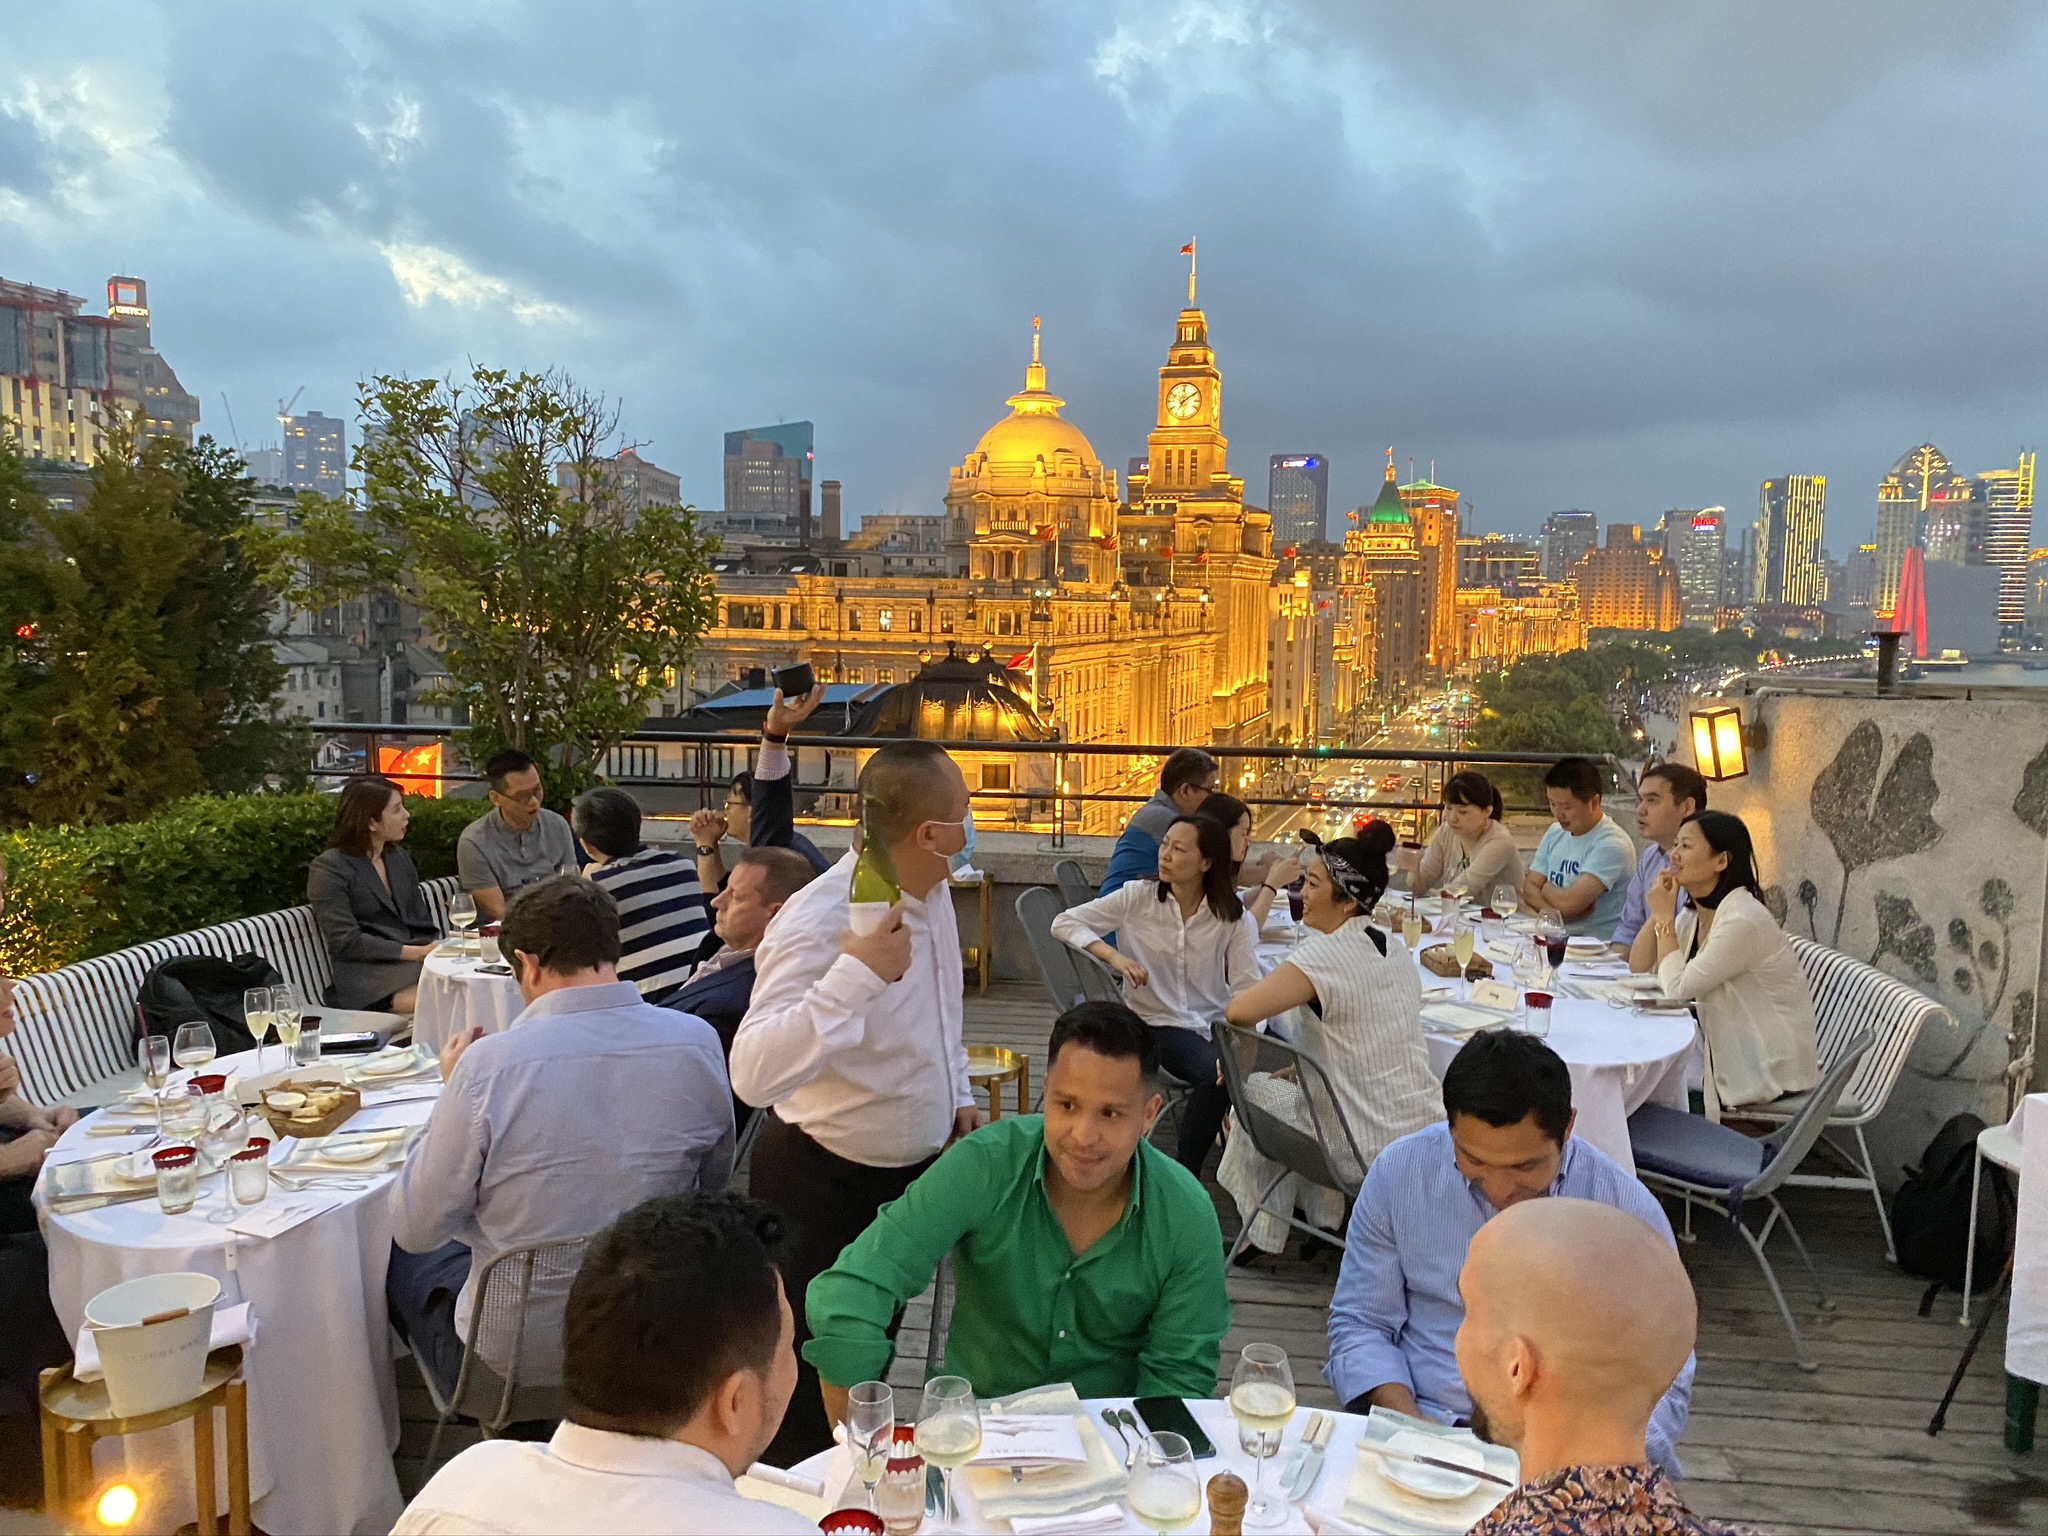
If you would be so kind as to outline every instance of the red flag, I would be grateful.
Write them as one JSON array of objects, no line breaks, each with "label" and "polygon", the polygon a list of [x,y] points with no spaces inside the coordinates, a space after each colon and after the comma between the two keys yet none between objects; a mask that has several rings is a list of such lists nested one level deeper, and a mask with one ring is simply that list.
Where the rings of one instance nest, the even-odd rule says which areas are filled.
[{"label": "red flag", "polygon": [[1191,255],[1195,254],[1195,247],[1192,241],[1180,248],[1179,254],[1186,254]]}]

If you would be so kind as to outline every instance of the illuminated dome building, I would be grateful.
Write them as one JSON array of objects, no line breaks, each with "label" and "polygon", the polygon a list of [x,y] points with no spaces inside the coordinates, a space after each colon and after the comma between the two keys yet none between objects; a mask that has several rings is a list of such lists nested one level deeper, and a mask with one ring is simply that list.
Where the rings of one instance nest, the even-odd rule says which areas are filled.
[{"label": "illuminated dome building", "polygon": [[1390,447],[1384,481],[1377,498],[1355,529],[1346,534],[1343,581],[1370,586],[1373,594],[1373,675],[1381,691],[1397,695],[1419,684],[1425,669],[1430,640],[1422,557],[1416,524],[1399,491]]}]

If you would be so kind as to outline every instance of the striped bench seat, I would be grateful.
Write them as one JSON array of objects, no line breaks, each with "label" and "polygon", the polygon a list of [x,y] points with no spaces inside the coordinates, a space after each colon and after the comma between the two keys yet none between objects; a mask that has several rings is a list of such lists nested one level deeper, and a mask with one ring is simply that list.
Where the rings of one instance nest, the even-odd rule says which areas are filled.
[{"label": "striped bench seat", "polygon": [[[15,981],[16,1031],[4,1046],[19,1065],[27,1098],[39,1104],[59,1104],[109,1080],[135,1075],[135,1006],[144,979],[155,966],[173,957],[206,953],[226,959],[254,953],[270,961],[311,1007],[321,1006],[332,969],[310,907],[299,906],[170,936]],[[457,885],[452,876],[422,885],[434,922],[447,931],[447,900]]]}]

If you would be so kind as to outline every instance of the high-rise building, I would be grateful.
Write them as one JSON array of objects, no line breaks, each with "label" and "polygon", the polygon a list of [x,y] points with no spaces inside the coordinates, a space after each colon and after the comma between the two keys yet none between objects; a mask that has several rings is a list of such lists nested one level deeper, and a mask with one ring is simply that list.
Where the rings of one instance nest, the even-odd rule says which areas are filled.
[{"label": "high-rise building", "polygon": [[564,463],[556,467],[557,486],[567,495],[586,502],[601,489],[609,494],[611,503],[624,512],[629,522],[648,506],[681,506],[681,478],[651,463],[630,446],[612,457],[597,461],[593,467],[602,487],[592,487],[580,484],[576,465]]},{"label": "high-rise building", "polygon": [[1590,511],[1573,509],[1554,512],[1545,519],[1539,531],[1539,541],[1542,551],[1542,576],[1547,580],[1566,580],[1581,557],[1599,544],[1598,514]]},{"label": "high-rise building", "polygon": [[1322,454],[1275,454],[1269,459],[1268,511],[1271,517],[1276,546],[1303,547],[1326,539],[1329,460]]},{"label": "high-rise building", "polygon": [[2014,469],[1989,471],[1975,477],[1984,510],[1983,562],[2000,570],[1998,617],[2002,644],[2014,643],[2024,630],[2027,616],[2027,569],[2031,546],[2035,453],[2021,451]]},{"label": "high-rise building", "polygon": [[1881,482],[1877,494],[1877,576],[1872,608],[1879,614],[1890,615],[1897,605],[1906,550],[1923,547],[1924,531],[1930,512],[1941,513],[1952,496],[1965,502],[1972,498],[1972,490],[1935,445],[1924,443],[1902,455]]},{"label": "high-rise building", "polygon": [[1482,535],[1465,534],[1459,538],[1458,588],[1511,588],[1542,580],[1541,549],[1538,543],[1526,538],[1490,532]]},{"label": "high-rise building", "polygon": [[1275,580],[1268,590],[1268,625],[1267,658],[1271,740],[1293,744],[1314,743],[1322,736],[1318,711],[1319,656],[1328,651],[1326,622],[1320,622],[1311,567],[1299,562],[1289,576]]},{"label": "high-rise building", "polygon": [[1376,686],[1384,696],[1395,696],[1414,688],[1424,679],[1430,645],[1425,568],[1421,552],[1419,532],[1396,483],[1393,456],[1389,448],[1384,482],[1374,503],[1362,516],[1359,528],[1347,534],[1345,545],[1354,567],[1350,578],[1370,585],[1374,593],[1373,674]]},{"label": "high-rise building", "polygon": [[313,410],[302,416],[281,416],[282,442],[275,484],[296,489],[310,490],[326,496],[340,496],[344,490],[347,459],[344,422]]},{"label": "high-rise building", "polygon": [[1845,592],[1840,596],[1843,603],[1850,608],[1868,608],[1872,606],[1877,586],[1878,568],[1878,552],[1875,542],[1857,545],[1845,564]]},{"label": "high-rise building", "polygon": [[1749,596],[1761,606],[1817,606],[1827,599],[1827,576],[1824,553],[1825,476],[1786,475],[1761,482],[1754,586]]},{"label": "high-rise building", "polygon": [[724,519],[707,520],[723,532],[736,533],[758,542],[796,545],[807,548],[812,544],[812,482],[814,459],[814,425],[809,420],[726,432],[724,436]]},{"label": "high-rise building", "polygon": [[1639,525],[1616,523],[1607,526],[1605,546],[1587,553],[1573,569],[1581,614],[1588,629],[1607,628],[1666,631],[1679,627],[1682,611],[1678,573],[1644,543]]},{"label": "high-rise building", "polygon": [[1683,521],[1666,531],[1666,558],[1678,569],[1681,593],[1682,622],[1687,626],[1713,629],[1722,601],[1726,551],[1725,544],[1726,508],[1716,506],[1678,514]]},{"label": "high-rise building", "polygon": [[1427,636],[1425,663],[1445,675],[1457,667],[1459,639],[1455,605],[1458,570],[1459,497],[1457,491],[1420,479],[1398,488],[1402,504],[1414,523],[1423,576],[1423,619]]},{"label": "high-rise building", "polygon": [[28,457],[85,465],[93,464],[107,448],[107,433],[117,419],[131,420],[141,437],[167,437],[190,445],[199,416],[198,403],[151,344],[146,285],[139,279],[117,276],[107,282],[108,312],[105,317],[82,314],[83,302],[69,293],[0,278],[0,427]]}]

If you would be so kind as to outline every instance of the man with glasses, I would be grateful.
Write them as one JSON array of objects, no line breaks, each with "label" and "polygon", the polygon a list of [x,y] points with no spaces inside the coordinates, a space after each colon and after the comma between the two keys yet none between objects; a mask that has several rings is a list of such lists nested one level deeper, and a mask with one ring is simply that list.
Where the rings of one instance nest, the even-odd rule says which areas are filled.
[{"label": "man with glasses", "polygon": [[[797,1234],[782,1271],[798,1321],[798,1347],[808,1339],[802,1303],[811,1281],[931,1164],[949,1142],[980,1124],[962,1039],[963,967],[948,877],[974,848],[969,792],[958,766],[934,743],[907,740],[875,751],[859,776],[864,835],[886,846],[902,896],[879,927],[863,935],[849,932],[854,851],[782,904],[756,949],[752,1000],[729,1051],[732,1088],[745,1103],[775,1111],[753,1146],[749,1192],[783,1212]],[[809,1364],[767,1460],[787,1466],[832,1444],[815,1370]]]},{"label": "man with glasses", "polygon": [[536,761],[517,748],[505,748],[484,765],[493,811],[471,823],[460,836],[456,853],[461,887],[472,895],[482,922],[503,921],[507,901],[518,891],[552,875],[576,872],[578,867],[570,825],[562,816],[543,807],[543,780]]}]

